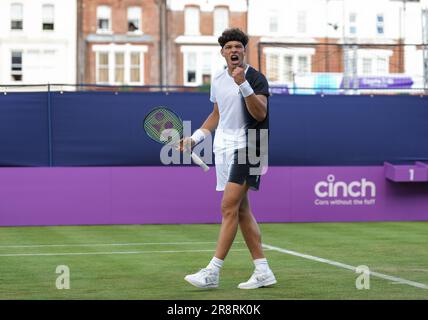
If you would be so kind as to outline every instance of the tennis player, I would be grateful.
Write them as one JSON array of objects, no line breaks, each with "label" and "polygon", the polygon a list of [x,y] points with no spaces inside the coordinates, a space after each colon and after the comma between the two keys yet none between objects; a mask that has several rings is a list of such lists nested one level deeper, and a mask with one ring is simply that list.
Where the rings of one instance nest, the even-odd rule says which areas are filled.
[{"label": "tennis player", "polygon": [[[227,64],[225,70],[214,77],[211,86],[210,100],[214,105],[213,110],[201,127],[195,131],[193,135],[182,140],[179,146],[180,150],[190,148],[199,143],[208,135],[216,131],[214,142],[215,163],[217,180],[216,191],[224,191],[221,204],[222,222],[216,249],[214,256],[207,266],[196,273],[185,277],[186,281],[199,288],[218,288],[220,271],[235,238],[239,226],[254,262],[255,270],[249,280],[238,285],[239,289],[252,289],[272,285],[277,282],[263,253],[260,230],[251,209],[248,193],[248,189],[259,190],[261,172],[255,174],[250,172],[259,164],[250,163],[248,154],[255,151],[259,153],[268,148],[260,148],[260,129],[267,131],[269,125],[268,108],[269,87],[266,77],[244,62],[248,40],[248,36],[239,29],[235,28],[225,30],[218,40],[221,47],[221,53]],[[249,129],[258,131],[256,135],[256,143],[249,143]],[[246,155],[243,162],[241,155],[243,151]]]}]

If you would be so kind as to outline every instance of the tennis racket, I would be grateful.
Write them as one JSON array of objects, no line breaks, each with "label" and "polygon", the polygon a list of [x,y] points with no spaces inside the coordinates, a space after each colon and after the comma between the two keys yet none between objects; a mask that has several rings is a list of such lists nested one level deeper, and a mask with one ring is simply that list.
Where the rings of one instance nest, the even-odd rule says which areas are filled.
[{"label": "tennis racket", "polygon": [[[147,135],[153,140],[159,143],[164,144],[170,143],[179,142],[183,136],[183,122],[179,116],[174,112],[166,107],[160,106],[162,107],[157,107],[150,111],[146,116],[144,120],[144,129]],[[209,167],[204,163],[201,158],[192,152],[190,152],[192,160],[198,165],[205,171],[209,171]]]}]

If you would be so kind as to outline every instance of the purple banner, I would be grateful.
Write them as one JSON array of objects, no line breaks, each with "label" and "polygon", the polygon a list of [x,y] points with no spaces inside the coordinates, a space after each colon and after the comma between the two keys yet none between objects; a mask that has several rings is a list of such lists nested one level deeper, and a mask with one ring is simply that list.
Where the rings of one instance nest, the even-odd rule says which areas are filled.
[{"label": "purple banner", "polygon": [[[349,88],[370,89],[408,89],[412,88],[413,83],[414,83],[411,77],[402,77],[380,76],[373,76],[369,77],[359,77],[355,80],[350,78]],[[343,79],[339,88],[344,88],[344,83]]]},{"label": "purple banner", "polygon": [[290,90],[288,86],[286,85],[282,85],[284,86],[270,86],[270,93],[273,94],[282,94],[286,95],[290,94]]},{"label": "purple banner", "polygon": [[[221,219],[220,204],[222,193],[215,191],[215,172],[213,168],[206,174],[198,167],[111,167],[69,168],[0,168],[0,226],[59,225],[128,224],[220,223]],[[428,220],[428,182],[398,183],[386,179],[383,165],[367,167],[271,167],[261,181],[261,191],[249,193],[253,210],[259,222],[302,222]]]}]

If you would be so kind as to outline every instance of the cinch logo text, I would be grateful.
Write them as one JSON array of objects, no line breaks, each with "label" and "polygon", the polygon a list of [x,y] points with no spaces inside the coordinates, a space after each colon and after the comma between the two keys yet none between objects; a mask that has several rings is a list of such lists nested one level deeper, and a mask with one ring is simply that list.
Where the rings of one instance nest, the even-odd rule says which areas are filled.
[{"label": "cinch logo text", "polygon": [[364,197],[368,196],[375,197],[376,195],[376,186],[374,183],[363,178],[359,181],[353,181],[349,183],[342,181],[335,181],[335,176],[331,174],[327,176],[327,181],[322,181],[318,182],[315,186],[315,193],[318,197],[322,198],[329,197],[354,197],[352,198],[360,197]]}]

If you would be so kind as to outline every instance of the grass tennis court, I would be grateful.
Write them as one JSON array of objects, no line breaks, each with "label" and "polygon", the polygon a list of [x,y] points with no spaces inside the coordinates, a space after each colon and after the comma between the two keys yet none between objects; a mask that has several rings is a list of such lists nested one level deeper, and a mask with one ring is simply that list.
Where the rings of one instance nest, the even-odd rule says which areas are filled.
[{"label": "grass tennis court", "polygon": [[[213,254],[219,225],[138,225],[39,227],[0,227],[0,299],[232,299],[236,300],[259,299],[428,299],[428,289],[424,289],[428,284],[428,222],[377,222],[372,223],[295,223],[261,224],[264,244],[277,248],[312,256],[306,257],[290,254],[275,250],[267,250],[266,255],[278,281],[274,287],[255,290],[242,290],[235,288],[239,282],[246,281],[253,271],[252,261],[240,233],[223,267],[219,289],[203,290],[192,287],[183,280],[184,276],[206,266]],[[402,279],[404,283],[378,277],[370,276],[370,290],[357,290],[354,284],[359,274],[342,267],[315,260],[310,257],[315,257],[354,266],[365,265],[372,271]],[[55,273],[57,265],[67,265],[70,271],[70,290],[57,290],[55,283],[60,274]],[[423,288],[410,285],[414,283],[420,284]]]}]

